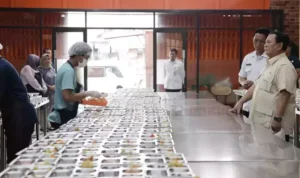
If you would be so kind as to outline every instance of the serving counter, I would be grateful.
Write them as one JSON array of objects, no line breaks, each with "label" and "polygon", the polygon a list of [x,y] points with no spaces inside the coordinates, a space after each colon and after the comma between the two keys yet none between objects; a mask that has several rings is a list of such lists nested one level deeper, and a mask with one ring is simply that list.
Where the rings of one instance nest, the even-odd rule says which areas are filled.
[{"label": "serving counter", "polygon": [[161,98],[171,98],[169,99],[162,99],[161,105],[169,111],[173,132],[172,134],[177,152],[183,153],[195,174],[202,178],[295,178],[299,178],[299,168],[300,150],[289,143],[282,140],[261,130],[254,132],[251,131],[251,127],[243,122],[242,116],[227,112],[230,108],[219,103],[207,94],[202,93],[201,97],[188,94],[160,93]]},{"label": "serving counter", "polygon": [[[154,143],[155,147],[144,148],[146,143],[138,139],[128,140],[127,145],[135,140],[142,146],[136,149],[139,153],[123,158],[124,161],[135,157],[144,161],[142,164],[150,164],[154,160],[169,164],[163,165],[158,169],[154,169],[145,168],[146,172],[140,173],[138,177],[144,177],[147,175],[157,177],[171,175],[183,177],[189,177],[193,174],[203,178],[299,178],[299,166],[300,150],[291,144],[284,141],[263,130],[252,131],[249,125],[245,124],[241,116],[229,113],[229,107],[223,105],[219,103],[208,92],[201,92],[200,94],[192,93],[157,93],[161,99],[159,103],[156,103],[151,107],[158,111],[156,114],[166,112],[168,120],[170,124],[171,128],[167,129],[158,129],[157,131],[161,132],[172,133],[170,137],[165,134],[161,134],[158,138],[157,134],[151,135],[156,129],[152,129],[145,125],[142,127],[137,127],[136,133],[130,136],[136,135],[140,138],[145,138],[142,134],[149,134],[152,139],[158,141]],[[58,150],[65,158],[55,158],[56,154],[50,154],[51,159],[61,163],[71,161],[72,164],[72,155],[77,155],[76,148],[80,148],[85,145],[98,144],[93,138],[99,137],[101,143],[94,154],[101,153],[108,153],[107,156],[117,154],[116,158],[123,156],[128,154],[127,149],[123,150],[106,138],[101,139],[98,134],[89,136],[89,134],[101,128],[107,131],[113,131],[114,135],[118,132],[123,135],[124,130],[133,133],[132,125],[127,129],[117,124],[104,125],[95,129],[91,126],[84,127],[84,123],[96,121],[79,119],[69,124],[74,124],[73,128],[69,126],[61,128],[59,132],[63,133],[69,129],[80,130],[80,135],[70,136],[77,144],[73,145],[66,140],[66,149]],[[119,177],[123,174],[132,178],[136,172],[122,172],[118,167],[116,171],[104,173],[100,170],[104,167],[99,167],[98,174],[90,177]],[[174,171],[175,169],[168,167],[170,162],[170,157],[180,160],[188,167],[188,173],[183,173],[184,169],[178,172]],[[68,168],[74,170],[70,175],[83,175],[85,169],[75,168],[87,157],[83,157],[75,160],[74,167]],[[57,144],[58,141],[55,135],[48,135],[40,141],[33,144],[31,148],[36,147],[37,145],[49,144],[46,139],[53,141],[52,144]],[[116,112],[111,109],[106,109],[104,113],[110,115],[113,111],[115,115],[124,115],[124,110]],[[118,151],[107,152],[105,145],[109,147],[113,146]],[[103,158],[100,156],[97,162],[98,166],[103,164]],[[159,120],[155,121],[160,123],[159,127],[166,124],[165,120]],[[51,152],[51,146],[44,150],[34,150],[44,152]],[[51,165],[43,165],[54,171],[58,170]],[[93,150],[81,150],[80,154],[86,154]],[[161,146],[158,140],[163,138],[166,140]],[[115,142],[120,137],[124,144],[123,136],[117,136]],[[46,157],[38,157],[37,163]],[[78,129],[79,120],[83,127]],[[125,123],[131,118],[125,117]],[[59,178],[58,174],[47,174],[55,176]],[[31,168],[31,170],[38,172],[35,168]],[[16,159],[14,163],[21,163]],[[155,156],[162,159],[154,159]],[[161,172],[161,170],[166,170],[166,172]],[[133,106],[132,103],[127,106]],[[39,168],[40,172],[44,171]],[[145,153],[149,153],[146,157]],[[111,121],[117,118],[114,117]]]}]

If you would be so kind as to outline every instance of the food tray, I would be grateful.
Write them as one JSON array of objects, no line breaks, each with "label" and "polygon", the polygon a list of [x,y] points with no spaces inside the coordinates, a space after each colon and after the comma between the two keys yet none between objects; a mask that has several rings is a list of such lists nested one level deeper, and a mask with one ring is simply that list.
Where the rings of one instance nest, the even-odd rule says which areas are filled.
[{"label": "food tray", "polygon": [[172,126],[168,114],[160,105],[160,97],[155,93],[137,89],[139,90],[124,90],[127,92],[118,92],[109,99],[109,105],[106,107],[88,107],[75,118],[62,126],[57,130],[47,135],[42,139],[33,143],[30,147],[23,150],[18,153],[18,158],[11,162],[6,170],[2,173],[0,177],[47,177],[86,177],[164,177],[194,177],[193,173],[182,154],[176,153],[172,136]]},{"label": "food tray", "polygon": [[[24,176],[47,177],[115,177],[123,177],[127,176],[132,177],[138,176],[139,177],[145,177],[150,176],[155,177],[160,176],[164,177],[168,176],[194,177],[193,173],[182,154],[172,154],[168,155],[154,154],[144,154],[122,155],[115,155],[112,154],[108,155],[80,156],[75,157],[71,155],[52,159],[48,158],[32,158],[27,160],[35,160],[19,166],[11,166],[1,173],[0,177],[20,177]],[[20,162],[21,159],[17,159],[15,163]]]}]

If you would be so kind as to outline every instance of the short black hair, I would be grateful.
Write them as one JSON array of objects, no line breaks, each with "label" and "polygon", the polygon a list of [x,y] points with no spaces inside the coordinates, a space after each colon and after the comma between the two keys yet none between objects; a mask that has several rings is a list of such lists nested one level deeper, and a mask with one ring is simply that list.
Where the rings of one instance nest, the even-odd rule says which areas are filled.
[{"label": "short black hair", "polygon": [[267,38],[270,33],[270,30],[267,28],[259,28],[258,30],[257,28],[254,34],[254,35],[258,33],[258,34],[262,34]]},{"label": "short black hair", "polygon": [[291,54],[289,55],[299,57],[299,49],[297,44],[292,41],[291,40],[288,46],[291,48]]},{"label": "short black hair", "polygon": [[280,43],[284,44],[282,46],[282,50],[285,51],[290,43],[290,41],[289,36],[280,32],[272,32],[269,34],[273,34],[277,37],[275,37],[276,43]]},{"label": "short black hair", "polygon": [[169,50],[171,51],[169,52],[174,52],[176,55],[178,51],[176,50],[178,49],[173,48]]},{"label": "short black hair", "polygon": [[44,48],[43,51],[44,54],[45,52],[46,54],[47,50],[52,50],[49,48]]}]

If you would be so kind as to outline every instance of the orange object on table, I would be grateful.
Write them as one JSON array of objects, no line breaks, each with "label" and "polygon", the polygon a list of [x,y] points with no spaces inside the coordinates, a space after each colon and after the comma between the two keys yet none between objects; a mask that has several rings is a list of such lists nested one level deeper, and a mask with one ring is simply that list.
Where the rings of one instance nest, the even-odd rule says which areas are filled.
[{"label": "orange object on table", "polygon": [[83,99],[82,102],[83,105],[87,105],[100,106],[106,106],[108,102],[107,101],[105,98],[90,98],[86,99]]}]

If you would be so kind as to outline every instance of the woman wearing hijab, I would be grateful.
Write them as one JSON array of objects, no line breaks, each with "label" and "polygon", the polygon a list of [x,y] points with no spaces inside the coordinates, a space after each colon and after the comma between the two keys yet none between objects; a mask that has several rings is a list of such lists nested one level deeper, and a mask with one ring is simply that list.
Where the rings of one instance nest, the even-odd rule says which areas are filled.
[{"label": "woman wearing hijab", "polygon": [[48,54],[44,54],[41,56],[40,63],[40,67],[39,65],[38,70],[41,74],[43,79],[44,80],[47,87],[47,91],[46,96],[49,97],[50,102],[48,106],[49,106],[48,111],[52,111],[53,106],[54,102],[55,81],[56,74],[55,70],[51,65],[51,60],[49,55]]},{"label": "woman wearing hijab", "polygon": [[[47,87],[47,90],[46,97],[50,98],[49,99],[49,103],[47,106],[47,111],[50,112],[52,111],[54,103],[55,82],[56,73],[54,68],[53,68],[51,64],[51,60],[49,54],[45,53],[41,56],[40,61],[40,67],[39,65],[38,70],[41,74],[43,79],[44,80]],[[48,127],[48,130],[53,130],[53,129],[50,124],[50,122],[47,123]],[[41,126],[44,126],[44,124],[45,123],[41,123]],[[41,121],[43,122],[43,120]]]},{"label": "woman wearing hijab", "polygon": [[47,92],[47,87],[42,77],[41,73],[37,69],[40,63],[39,57],[37,55],[31,54],[28,57],[26,64],[22,69],[20,73],[21,78],[24,85],[29,93],[39,93],[43,95],[44,94]]}]

